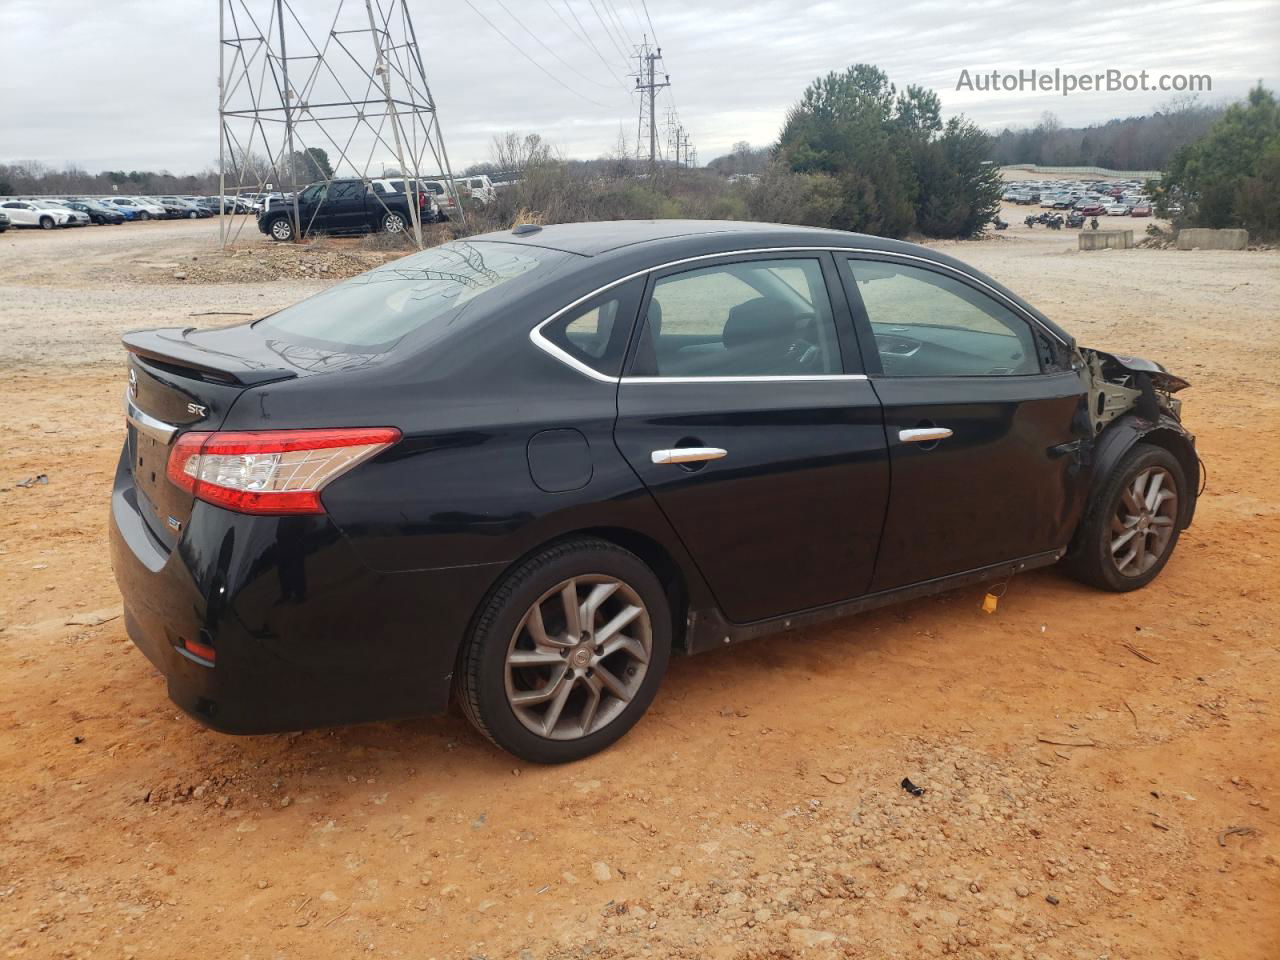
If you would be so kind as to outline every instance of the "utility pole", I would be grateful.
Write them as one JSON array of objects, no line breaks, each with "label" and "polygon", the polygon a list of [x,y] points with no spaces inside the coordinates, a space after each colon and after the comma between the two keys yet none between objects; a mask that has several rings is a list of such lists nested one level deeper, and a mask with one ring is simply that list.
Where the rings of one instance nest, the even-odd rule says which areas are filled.
[{"label": "utility pole", "polygon": [[635,57],[639,62],[639,69],[636,75],[636,90],[642,94],[639,128],[642,132],[647,118],[649,147],[649,164],[651,173],[656,170],[657,158],[656,95],[659,89],[670,86],[669,75],[664,73],[662,82],[657,80],[656,63],[662,59],[661,48],[654,48],[649,45],[646,35],[642,44],[637,47]]}]

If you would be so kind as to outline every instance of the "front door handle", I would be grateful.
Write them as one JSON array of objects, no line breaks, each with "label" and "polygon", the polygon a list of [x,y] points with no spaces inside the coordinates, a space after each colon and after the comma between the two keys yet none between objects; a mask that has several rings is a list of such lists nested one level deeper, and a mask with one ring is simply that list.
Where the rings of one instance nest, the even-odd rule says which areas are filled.
[{"label": "front door handle", "polygon": [[680,464],[700,462],[724,458],[727,454],[727,450],[721,448],[707,447],[683,447],[671,449],[655,450],[651,452],[651,459],[654,464]]},{"label": "front door handle", "polygon": [[921,428],[903,429],[898,432],[899,440],[904,443],[933,443],[950,437],[954,434],[951,429],[943,427],[919,427]]}]

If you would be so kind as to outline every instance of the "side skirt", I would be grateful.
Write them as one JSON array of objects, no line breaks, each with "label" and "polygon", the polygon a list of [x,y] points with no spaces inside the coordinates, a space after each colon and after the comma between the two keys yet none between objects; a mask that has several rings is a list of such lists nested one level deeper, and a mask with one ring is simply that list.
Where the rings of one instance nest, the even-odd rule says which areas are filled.
[{"label": "side skirt", "polygon": [[1066,546],[1059,549],[999,563],[906,586],[869,594],[854,599],[783,616],[744,624],[735,624],[726,620],[718,608],[690,611],[687,622],[685,653],[693,654],[786,630],[815,625],[900,602],[944,592],[964,586],[1010,577],[1018,573],[1055,564],[1066,552]]}]

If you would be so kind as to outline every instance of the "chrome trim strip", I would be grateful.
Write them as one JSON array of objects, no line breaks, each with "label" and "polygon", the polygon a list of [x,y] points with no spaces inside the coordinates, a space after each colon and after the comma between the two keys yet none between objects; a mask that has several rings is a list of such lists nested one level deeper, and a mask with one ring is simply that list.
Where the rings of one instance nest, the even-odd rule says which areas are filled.
[{"label": "chrome trim strip", "polygon": [[[813,377],[737,378],[634,378],[612,377],[602,374],[578,360],[542,336],[540,329],[570,310],[615,286],[639,277],[689,263],[734,256],[775,253],[799,253],[830,252],[852,254],[865,254],[913,261],[944,270],[975,283],[1006,304],[1020,317],[1064,346],[1069,346],[1068,342],[1027,313],[1012,299],[987,283],[963,270],[929,258],[893,251],[841,246],[798,246],[794,247],[768,247],[733,250],[687,257],[648,267],[612,281],[590,292],[557,311],[530,330],[530,339],[535,345],[577,371],[599,382],[609,383],[636,382],[707,382],[769,379],[783,381],[799,379],[817,379]],[[821,379],[867,379],[866,375],[830,375]]]},{"label": "chrome trim strip", "polygon": [[166,445],[170,442],[179,427],[153,417],[140,410],[132,401],[128,394],[128,388],[126,388],[125,399],[125,407],[126,419],[139,431]]},{"label": "chrome trim strip", "polygon": [[850,374],[828,375],[774,375],[667,377],[622,377],[619,383],[631,385],[679,383],[689,384],[710,383],[775,382],[864,381],[870,379],[864,374]]}]

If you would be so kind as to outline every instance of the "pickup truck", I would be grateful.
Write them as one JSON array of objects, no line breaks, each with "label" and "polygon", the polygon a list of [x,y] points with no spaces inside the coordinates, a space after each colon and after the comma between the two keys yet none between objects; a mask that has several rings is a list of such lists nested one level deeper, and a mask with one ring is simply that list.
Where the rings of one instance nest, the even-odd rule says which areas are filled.
[{"label": "pickup truck", "polygon": [[[395,233],[408,229],[412,222],[408,205],[411,198],[395,193],[376,193],[361,179],[335,179],[331,181],[311,184],[298,194],[298,217],[302,235],[313,233],[360,233],[380,231]],[[272,200],[257,218],[260,231],[279,241],[294,240],[293,205],[291,200]],[[428,219],[426,197],[419,194],[422,220]]]}]

